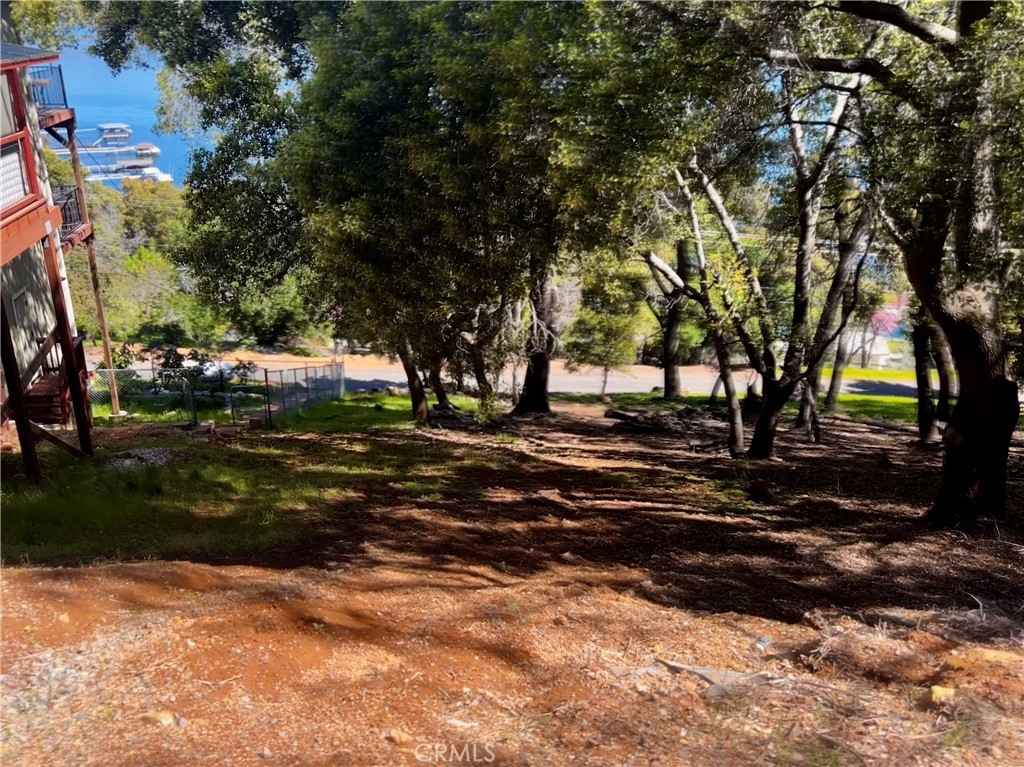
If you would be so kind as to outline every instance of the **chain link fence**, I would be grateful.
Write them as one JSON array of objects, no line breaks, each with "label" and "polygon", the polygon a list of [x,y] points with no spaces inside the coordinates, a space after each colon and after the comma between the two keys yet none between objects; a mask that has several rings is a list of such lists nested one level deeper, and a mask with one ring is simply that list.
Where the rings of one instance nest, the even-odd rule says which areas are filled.
[{"label": "chain link fence", "polygon": [[[90,376],[89,395],[94,418],[100,421],[123,418],[142,423],[196,423],[209,420],[222,424],[249,424],[254,418],[270,426],[275,419],[294,414],[313,404],[340,399],[345,394],[345,374],[342,362],[284,370],[269,370],[248,365],[224,366],[207,375],[194,368],[97,369]],[[112,388],[117,391],[116,410]]]},{"label": "chain link fence", "polygon": [[344,366],[341,362],[327,365],[315,366],[274,371],[263,371],[270,417],[279,417],[297,413],[311,404],[340,399],[345,391],[345,377]]},{"label": "chain link fence", "polygon": [[[94,419],[100,420],[113,417],[130,417],[141,422],[197,422],[197,415],[193,386],[187,369],[99,369],[90,374],[89,395]],[[117,397],[116,410],[113,393],[115,389]]]}]

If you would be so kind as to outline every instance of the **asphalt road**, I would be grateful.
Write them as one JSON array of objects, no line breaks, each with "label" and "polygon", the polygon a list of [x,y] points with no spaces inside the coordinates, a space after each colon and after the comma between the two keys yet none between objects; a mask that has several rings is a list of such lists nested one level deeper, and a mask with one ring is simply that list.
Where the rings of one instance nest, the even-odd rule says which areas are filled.
[{"label": "asphalt road", "polygon": [[[370,389],[393,385],[405,387],[406,379],[402,366],[383,357],[354,355],[338,357],[345,365],[347,390]],[[650,392],[663,384],[663,371],[657,367],[636,365],[626,369],[609,373],[607,390],[609,394]],[[596,394],[602,390],[602,370],[588,367],[571,374],[560,361],[554,361],[552,367],[549,388],[550,392]],[[298,369],[328,364],[333,360],[327,357],[301,357],[283,354],[277,355],[233,351],[224,356],[224,361],[233,362],[240,358],[249,360],[270,371]],[[847,377],[843,386],[844,393],[880,395],[917,396],[913,381],[897,382],[872,379],[869,371],[857,369],[857,378]],[[717,378],[717,370],[707,366],[684,366],[680,369],[680,386],[684,393],[699,395],[710,394]],[[736,384],[741,393],[757,376],[750,371],[736,371]],[[99,350],[88,349],[90,367],[102,367],[102,359]],[[501,391],[510,391],[512,382],[512,372],[510,368],[505,371],[500,384]],[[143,362],[134,366],[140,369],[149,369],[151,363]],[[524,370],[520,367],[519,380],[521,385]]]}]

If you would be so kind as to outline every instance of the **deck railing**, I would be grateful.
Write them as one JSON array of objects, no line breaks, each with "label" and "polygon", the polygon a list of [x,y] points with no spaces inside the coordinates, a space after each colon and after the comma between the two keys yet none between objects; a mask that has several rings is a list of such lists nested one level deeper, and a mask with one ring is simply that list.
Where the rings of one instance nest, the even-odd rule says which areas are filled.
[{"label": "deck railing", "polygon": [[61,208],[63,222],[61,226],[61,235],[62,241],[83,224],[84,220],[79,200],[77,187],[73,185],[63,185],[55,184],[51,186],[54,204]]},{"label": "deck railing", "polygon": [[61,66],[56,65],[29,67],[29,75],[35,103],[38,109],[48,109],[67,108],[68,104],[64,84]]}]

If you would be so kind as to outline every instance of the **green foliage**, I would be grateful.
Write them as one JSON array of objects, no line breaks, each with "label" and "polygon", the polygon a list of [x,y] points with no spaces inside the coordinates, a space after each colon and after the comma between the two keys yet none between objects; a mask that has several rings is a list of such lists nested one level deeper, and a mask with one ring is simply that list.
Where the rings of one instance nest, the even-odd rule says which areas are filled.
[{"label": "green foliage", "polygon": [[70,161],[58,157],[50,147],[43,145],[43,155],[47,173],[50,184],[70,185],[74,185],[76,182],[73,165]]},{"label": "green foliage", "polygon": [[285,345],[298,339],[310,329],[307,305],[298,280],[290,275],[278,286],[264,292],[248,294],[231,310],[235,326],[243,337],[252,337],[257,345],[266,346]]},{"label": "green foliage", "polygon": [[580,311],[562,348],[567,360],[567,367],[570,371],[589,365],[601,367],[606,372],[635,363],[637,355],[638,335],[645,317],[643,300],[646,289],[647,274],[636,267],[608,263],[594,274],[586,277],[583,285]]}]

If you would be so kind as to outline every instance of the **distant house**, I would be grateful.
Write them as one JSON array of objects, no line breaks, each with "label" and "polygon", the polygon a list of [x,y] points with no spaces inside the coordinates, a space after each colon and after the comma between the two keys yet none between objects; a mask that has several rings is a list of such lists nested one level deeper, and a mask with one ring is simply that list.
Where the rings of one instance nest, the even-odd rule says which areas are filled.
[{"label": "distant house", "polygon": [[[67,254],[84,243],[92,256],[93,229],[88,217],[77,150],[71,151],[78,184],[63,186],[51,184],[43,153],[42,130],[67,147],[75,147],[75,111],[68,107],[57,53],[18,45],[5,22],[0,50],[0,97],[2,112],[2,136],[0,140],[0,275],[2,279],[2,357],[3,391],[2,418],[5,434],[17,433],[28,475],[39,478],[34,442],[45,438],[78,455],[91,454],[91,420],[87,392],[87,370],[81,335],[77,335],[73,305],[68,287],[64,259]],[[69,425],[73,420],[78,438],[77,447],[43,425]]]}]

